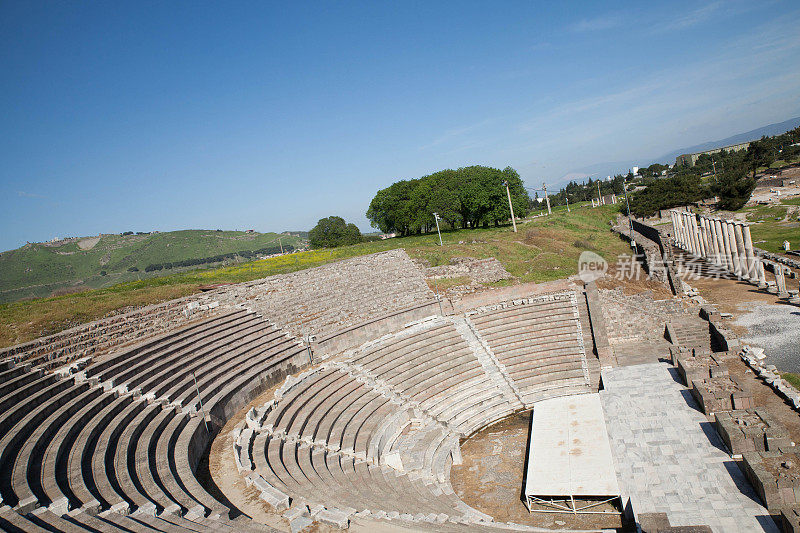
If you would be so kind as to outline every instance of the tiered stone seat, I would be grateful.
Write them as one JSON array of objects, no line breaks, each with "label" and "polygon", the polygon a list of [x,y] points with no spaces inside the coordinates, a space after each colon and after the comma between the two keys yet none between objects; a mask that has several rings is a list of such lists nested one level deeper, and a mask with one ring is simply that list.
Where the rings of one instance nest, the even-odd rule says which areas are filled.
[{"label": "tiered stone seat", "polygon": [[[207,296],[191,296],[145,307],[137,310],[112,316],[68,329],[52,335],[6,348],[0,349],[0,360],[17,361],[25,361],[35,366],[53,367],[78,358],[100,355],[115,347],[141,339],[163,334],[169,330],[205,316],[209,313],[209,309],[219,305],[210,301]],[[191,313],[187,313],[187,306],[194,302],[196,309]]]},{"label": "tiered stone seat", "polygon": [[471,314],[469,318],[479,333],[488,343],[495,355],[517,387],[525,402],[529,405],[539,400],[558,395],[571,394],[588,390],[585,374],[585,355],[576,310],[570,295],[560,294],[527,303]]},{"label": "tiered stone seat", "polygon": [[222,289],[214,293],[213,297],[223,303],[235,303],[246,300],[249,307],[276,321],[277,325],[299,337],[306,334],[317,335],[334,332],[384,314],[434,298],[421,273],[402,249],[352,258],[311,269],[271,277]]},{"label": "tiered stone seat", "polygon": [[[74,376],[58,380],[58,376],[9,361],[0,363],[0,473],[0,489],[5,515],[0,516],[0,529],[71,531],[107,531],[119,529],[134,531],[179,531],[234,530],[228,519],[228,508],[208,494],[194,475],[198,462],[210,436],[206,428],[217,429],[239,408],[266,387],[308,363],[307,350],[272,325],[243,310],[228,313],[111,354]],[[196,414],[201,400],[206,419]],[[248,525],[236,522],[236,530],[247,530]],[[135,511],[135,517],[122,516]]]},{"label": "tiered stone seat", "polygon": [[489,421],[501,418],[514,410],[514,405],[494,383],[484,370],[477,358],[465,341],[450,322],[442,320],[431,327],[404,337],[400,336],[393,342],[387,342],[354,356],[349,363],[362,370],[371,377],[388,385],[402,397],[425,410],[432,416],[464,435],[468,435]]},{"label": "tiered stone seat", "polygon": [[461,502],[449,486],[449,470],[455,456],[460,459],[458,443],[463,430],[496,421],[513,409],[450,319],[433,319],[355,351],[348,359],[326,363],[287,382],[261,410],[253,410],[237,431],[236,444],[237,463],[249,482],[262,491],[262,498],[279,510],[291,497],[311,504],[373,513],[377,516],[402,516],[417,522],[471,522],[490,519]]}]

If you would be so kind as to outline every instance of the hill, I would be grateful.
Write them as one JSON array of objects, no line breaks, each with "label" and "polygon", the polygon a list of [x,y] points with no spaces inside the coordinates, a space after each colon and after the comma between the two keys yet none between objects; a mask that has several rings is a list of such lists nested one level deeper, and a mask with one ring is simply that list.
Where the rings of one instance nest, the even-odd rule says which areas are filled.
[{"label": "hill", "polygon": [[0,302],[9,302],[24,298],[48,296],[61,293],[106,287],[119,283],[164,275],[233,261],[278,253],[282,250],[289,251],[302,247],[303,240],[296,236],[271,233],[249,233],[237,231],[201,230],[185,230],[170,232],[126,235],[108,234],[91,237],[73,238],[44,243],[29,243],[20,248],[0,253]]},{"label": "hill", "polygon": [[689,153],[694,153],[751,141],[759,139],[763,136],[772,136],[782,134],[800,125],[800,116],[785,121],[768,125],[746,132],[737,134],[720,140],[712,141],[674,150],[654,159],[642,158],[635,160],[603,162],[573,169],[554,181],[556,186],[561,187],[571,180],[580,182],[591,176],[596,179],[621,173],[625,175],[633,166],[646,167],[653,163],[674,164],[677,156]]},{"label": "hill", "polygon": [[[611,262],[628,249],[624,242],[609,230],[611,221],[616,215],[616,205],[593,209],[584,204],[572,205],[571,213],[562,207],[554,208],[552,216],[534,218],[518,224],[519,233],[512,233],[510,226],[449,231],[442,231],[444,246],[440,246],[436,233],[374,241],[332,249],[314,250],[201,271],[186,272],[119,284],[101,289],[34,300],[0,304],[0,347],[11,345],[53,333],[118,311],[151,304],[196,293],[201,285],[242,282],[313,267],[345,258],[399,248],[404,248],[411,258],[433,266],[448,264],[451,259],[459,257],[497,258],[514,279],[496,282],[500,284],[534,281],[539,282],[560,279],[577,272],[578,258],[583,250],[594,250]],[[447,288],[449,280],[440,280],[435,287],[441,290]]]},{"label": "hill", "polygon": [[674,163],[677,156],[684,154],[690,154],[756,140],[764,136],[772,136],[779,135],[800,126],[800,117],[796,117],[782,122],[768,125],[752,130],[715,141],[710,141],[700,144],[676,150],[668,153],[658,158],[655,162],[666,163]]}]

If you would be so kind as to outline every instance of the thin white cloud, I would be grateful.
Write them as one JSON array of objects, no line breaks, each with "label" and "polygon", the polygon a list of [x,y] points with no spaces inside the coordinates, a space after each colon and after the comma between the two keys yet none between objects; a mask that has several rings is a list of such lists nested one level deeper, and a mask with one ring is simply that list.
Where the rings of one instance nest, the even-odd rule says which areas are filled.
[{"label": "thin white cloud", "polygon": [[678,31],[690,28],[703,23],[718,13],[723,5],[722,1],[715,1],[702,6],[672,20],[659,28],[664,31]]},{"label": "thin white cloud", "polygon": [[47,196],[31,193],[24,191],[18,191],[18,196],[20,197],[36,199],[41,199],[45,200],[49,199]]},{"label": "thin white cloud", "polygon": [[583,19],[571,25],[569,29],[574,32],[578,33],[602,31],[612,29],[621,26],[624,22],[623,17],[617,14],[607,14],[592,18]]},{"label": "thin white cloud", "polygon": [[485,119],[462,127],[449,129],[429,143],[418,148],[421,150],[425,150],[436,147],[463,137],[484,127],[490,123],[493,119]]}]

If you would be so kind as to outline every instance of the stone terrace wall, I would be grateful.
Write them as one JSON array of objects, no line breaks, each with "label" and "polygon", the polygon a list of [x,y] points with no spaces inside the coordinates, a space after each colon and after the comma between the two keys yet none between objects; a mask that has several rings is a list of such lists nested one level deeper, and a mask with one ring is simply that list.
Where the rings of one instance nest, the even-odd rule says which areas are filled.
[{"label": "stone terrace wall", "polygon": [[654,300],[649,291],[626,297],[620,287],[615,289],[603,289],[599,291],[609,342],[612,346],[631,341],[664,339],[664,323],[677,318],[691,316],[697,316],[698,308],[681,300],[672,299],[666,300]]},{"label": "stone terrace wall", "polygon": [[241,305],[261,314],[282,328],[301,338],[305,335],[328,335],[400,309],[407,308],[435,298],[422,274],[403,250],[393,250],[345,260],[311,269],[271,277],[249,283],[225,287],[214,292],[214,297],[225,305]]}]

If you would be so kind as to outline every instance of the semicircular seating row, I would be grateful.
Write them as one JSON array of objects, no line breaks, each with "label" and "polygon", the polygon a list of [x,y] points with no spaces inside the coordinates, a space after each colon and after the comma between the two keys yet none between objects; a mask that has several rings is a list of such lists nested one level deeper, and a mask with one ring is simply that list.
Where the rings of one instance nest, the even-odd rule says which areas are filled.
[{"label": "semicircular seating row", "polygon": [[[454,492],[449,482],[451,465],[460,462],[459,439],[528,406],[521,398],[538,400],[560,395],[589,392],[582,370],[583,349],[579,342],[573,298],[556,300],[544,299],[529,305],[491,311],[481,316],[480,328],[489,334],[489,344],[466,317],[437,317],[365,345],[339,360],[332,360],[287,381],[261,409],[252,409],[234,433],[234,452],[238,466],[247,483],[262,491],[261,498],[280,511],[296,500],[310,506],[333,507],[346,514],[406,520],[418,524],[464,523],[487,526],[492,518],[466,505]],[[502,358],[492,353],[491,344],[502,348]],[[528,362],[514,362],[518,355]],[[516,327],[503,327],[512,320]],[[500,360],[509,364],[510,372]]]},{"label": "semicircular seating row", "polygon": [[210,438],[203,416],[197,416],[201,406],[212,432],[218,430],[230,416],[267,387],[308,365],[308,356],[304,347],[259,316],[239,309],[149,340],[93,363],[81,373],[60,379],[57,374],[7,360],[0,364],[0,527],[9,531],[261,531],[270,530],[245,518],[229,519],[229,508],[207,492],[195,472]]}]

